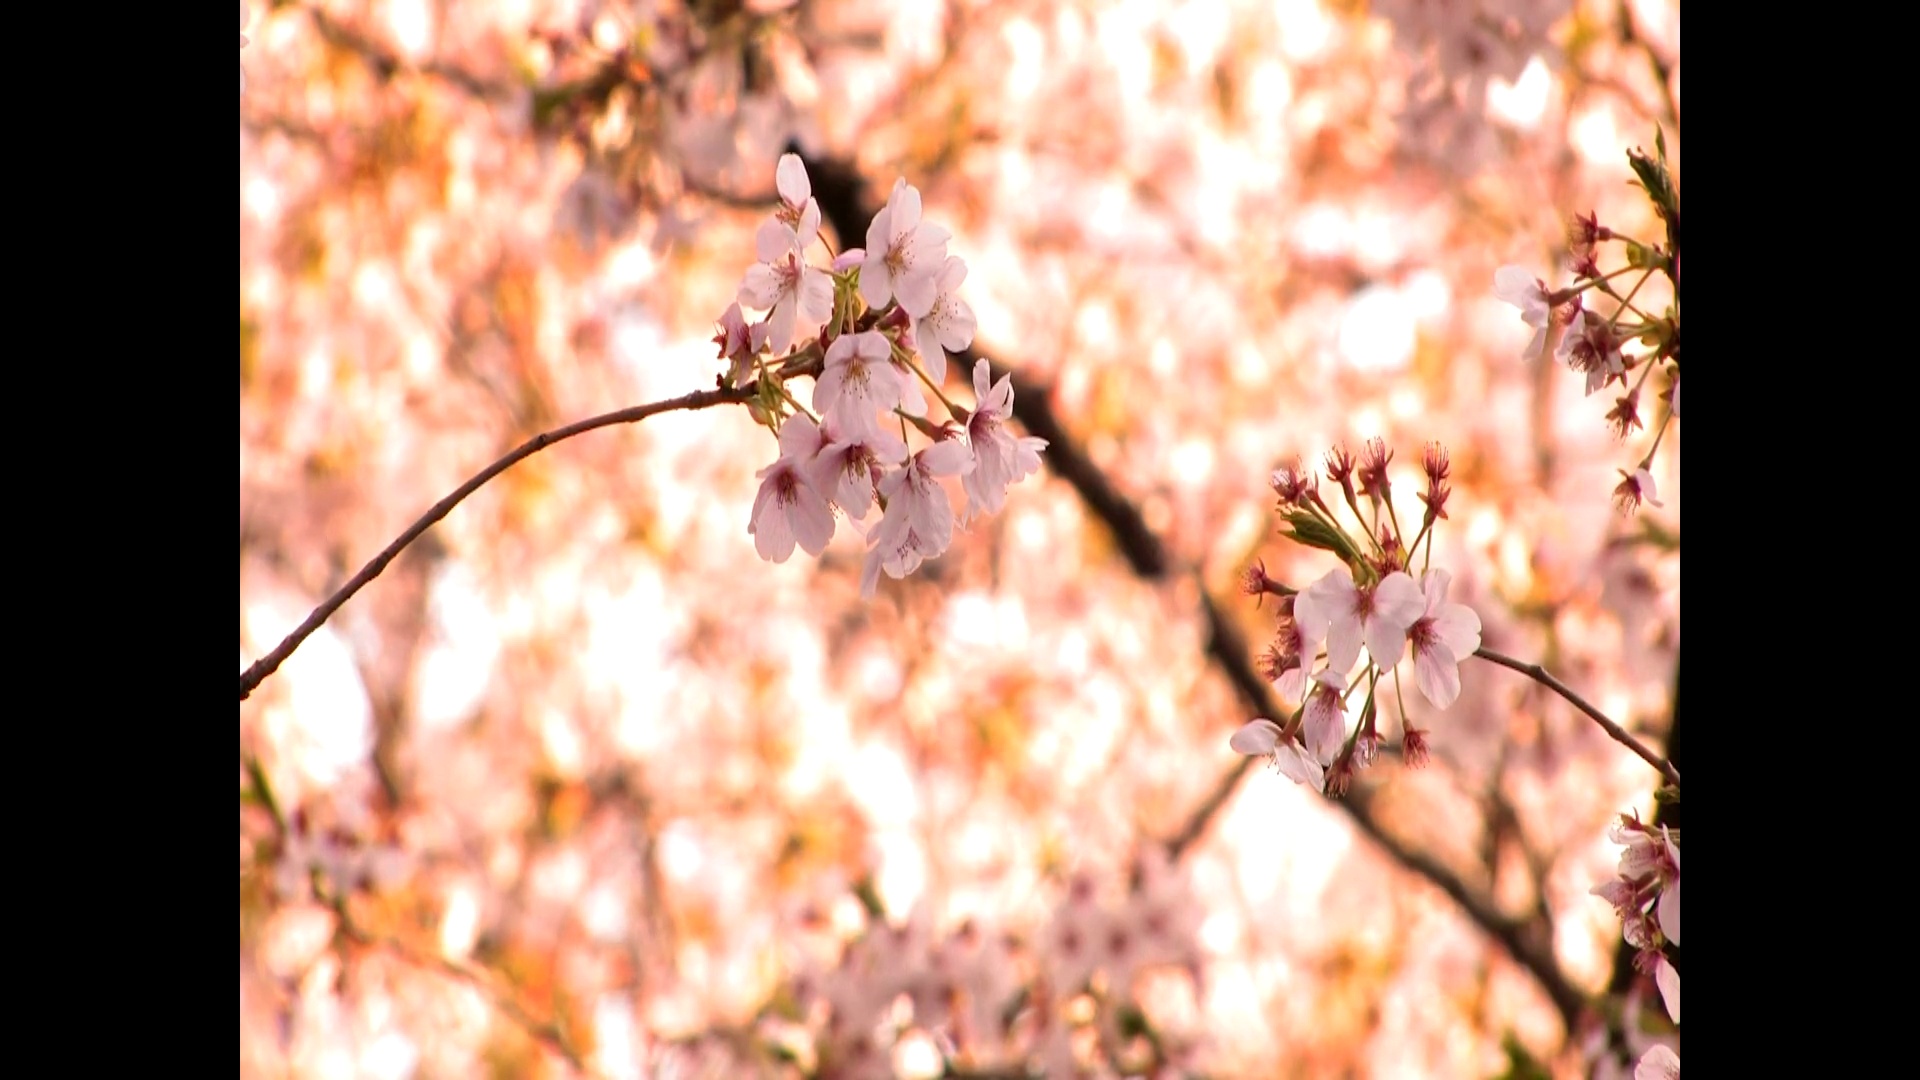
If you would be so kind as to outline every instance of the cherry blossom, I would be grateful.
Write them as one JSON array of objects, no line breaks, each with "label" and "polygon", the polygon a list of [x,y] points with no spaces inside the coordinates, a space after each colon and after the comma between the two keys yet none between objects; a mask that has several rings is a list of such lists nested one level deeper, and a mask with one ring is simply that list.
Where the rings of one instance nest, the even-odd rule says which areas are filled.
[{"label": "cherry blossom", "polygon": [[964,474],[975,466],[970,447],[955,438],[938,442],[915,455],[904,469],[883,476],[878,487],[886,507],[880,526],[874,531],[863,568],[862,595],[870,598],[876,590],[879,572],[884,569],[890,577],[903,578],[926,560],[942,555],[951,542],[953,513],[950,500],[936,478]]},{"label": "cherry blossom", "polygon": [[763,558],[776,563],[784,562],[793,552],[796,542],[811,555],[818,556],[825,548],[836,528],[828,500],[808,481],[806,468],[821,448],[821,432],[811,419],[798,413],[785,421],[780,430],[781,457],[755,475],[762,481],[752,512],[749,531],[755,538],[756,551]]},{"label": "cherry blossom", "polygon": [[1523,355],[1528,360],[1537,360],[1545,354],[1551,310],[1550,298],[1543,282],[1521,266],[1507,265],[1496,270],[1494,281],[1494,293],[1497,298],[1521,309],[1523,321],[1536,330]]},{"label": "cherry blossom", "polygon": [[827,350],[823,372],[815,385],[812,401],[814,408],[849,437],[876,438],[881,430],[876,421],[876,411],[891,411],[902,399],[901,377],[897,368],[890,363],[891,346],[887,338],[876,330],[838,337]]},{"label": "cherry blossom", "polygon": [[747,386],[754,380],[757,355],[764,349],[769,332],[768,323],[764,321],[750,325],[746,323],[739,302],[730,305],[719,321],[719,328],[712,340],[719,348],[719,359],[729,361],[730,367],[726,377],[728,384],[737,387]]},{"label": "cherry blossom", "polygon": [[897,180],[886,206],[872,219],[867,236],[867,257],[861,268],[860,291],[870,306],[878,308],[895,298],[913,319],[924,317],[932,310],[939,289],[934,275],[945,267],[946,244],[952,233],[944,228],[921,221],[921,194],[902,178]]},{"label": "cherry blossom", "polygon": [[901,439],[884,429],[871,432],[840,434],[830,419],[823,432],[824,446],[809,468],[813,485],[855,520],[864,519],[872,505],[876,488],[887,464],[899,464],[907,459],[907,446]]},{"label": "cherry blossom", "polygon": [[1237,730],[1230,739],[1230,748],[1243,755],[1267,757],[1275,769],[1287,777],[1316,791],[1322,790],[1324,785],[1324,768],[1297,740],[1284,734],[1281,728],[1270,719],[1257,718]]},{"label": "cherry blossom", "polygon": [[977,404],[967,423],[967,434],[974,453],[975,467],[963,477],[962,485],[968,499],[964,515],[969,521],[978,513],[997,513],[1003,504],[1010,485],[1037,471],[1040,463],[1039,454],[1047,445],[1047,440],[1033,437],[1015,438],[1004,426],[1012,411],[1013,393],[1010,375],[1004,375],[990,387],[991,369],[988,361],[983,358],[975,362],[973,381]]},{"label": "cherry blossom", "polygon": [[792,345],[797,318],[802,316],[811,322],[820,322],[832,315],[832,280],[827,274],[803,261],[802,250],[812,237],[801,237],[780,220],[767,221],[756,235],[756,251],[761,263],[749,269],[738,293],[738,303],[770,312],[768,343],[776,353],[785,353]]},{"label": "cherry blossom", "polygon": [[1295,618],[1304,632],[1326,642],[1329,669],[1343,674],[1351,670],[1364,640],[1373,663],[1388,669],[1398,662],[1404,652],[1407,630],[1425,611],[1426,603],[1419,588],[1407,573],[1396,571],[1372,586],[1360,589],[1345,571],[1335,569],[1308,587],[1296,599]]},{"label": "cherry blossom", "polygon": [[1446,709],[1457,699],[1460,691],[1458,663],[1480,647],[1482,621],[1470,607],[1445,600],[1451,578],[1447,570],[1433,569],[1422,576],[1421,586],[1425,599],[1425,613],[1409,627],[1408,635],[1414,657],[1417,684],[1423,695],[1437,708]]},{"label": "cherry blossom", "polygon": [[1346,679],[1343,673],[1333,670],[1324,670],[1316,674],[1304,709],[1301,732],[1307,748],[1321,765],[1330,765],[1339,754],[1345,741],[1347,718],[1344,703]]},{"label": "cherry blossom", "polygon": [[1623,513],[1632,513],[1644,502],[1658,508],[1665,506],[1658,498],[1654,481],[1648,469],[1643,466],[1630,473],[1619,470],[1624,479],[1614,490],[1614,505]]},{"label": "cherry blossom", "polygon": [[970,306],[958,296],[958,291],[967,274],[967,268],[961,257],[949,255],[935,278],[937,294],[927,314],[915,320],[915,340],[930,379],[937,386],[944,382],[947,364],[946,353],[963,351],[972,343],[976,327],[976,319]]}]

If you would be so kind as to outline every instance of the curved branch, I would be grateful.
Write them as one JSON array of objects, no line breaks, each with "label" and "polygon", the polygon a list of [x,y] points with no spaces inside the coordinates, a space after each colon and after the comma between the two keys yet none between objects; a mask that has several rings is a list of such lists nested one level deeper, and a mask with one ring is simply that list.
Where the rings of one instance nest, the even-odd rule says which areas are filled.
[{"label": "curved branch", "polygon": [[740,389],[722,388],[689,394],[678,398],[631,407],[584,420],[537,435],[482,470],[427,511],[351,579],[311,613],[306,620],[269,653],[255,662],[240,676],[240,698],[242,702],[347,600],[381,573],[397,555],[468,496],[518,462],[565,439],[606,426],[637,422],[666,411],[702,409],[721,404],[741,403],[753,398],[755,387]]},{"label": "curved branch", "polygon": [[1660,756],[1536,663],[1527,663],[1481,647],[1473,655],[1528,676],[1563,697],[1596,723],[1616,741],[1626,746],[1661,773],[1676,788],[1680,787],[1680,776],[1674,764]]}]

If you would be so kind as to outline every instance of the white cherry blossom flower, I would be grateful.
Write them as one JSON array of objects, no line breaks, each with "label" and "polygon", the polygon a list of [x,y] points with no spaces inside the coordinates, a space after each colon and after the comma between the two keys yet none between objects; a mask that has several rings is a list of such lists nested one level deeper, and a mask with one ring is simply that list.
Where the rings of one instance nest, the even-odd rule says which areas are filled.
[{"label": "white cherry blossom flower", "polygon": [[802,259],[802,239],[779,219],[765,222],[756,235],[756,252],[762,263],[749,269],[738,293],[738,303],[770,312],[768,343],[776,354],[785,354],[792,345],[797,317],[803,316],[810,322],[822,322],[832,314],[833,295],[831,277]]},{"label": "white cherry blossom flower", "polygon": [[1284,735],[1280,726],[1268,719],[1257,718],[1236,731],[1230,740],[1230,747],[1236,752],[1250,756],[1264,756],[1283,775],[1316,791],[1324,789],[1324,768],[1297,740]]},{"label": "white cherry blossom flower", "polygon": [[921,221],[921,200],[919,192],[902,178],[897,180],[886,206],[872,219],[866,239],[867,256],[861,268],[860,290],[870,307],[879,308],[895,298],[911,317],[920,319],[931,311],[938,291],[935,276],[945,264],[946,244],[951,235],[947,229]]},{"label": "white cherry blossom flower", "polygon": [[827,349],[823,372],[814,387],[812,406],[849,438],[874,439],[880,434],[876,411],[890,411],[902,401],[901,375],[891,361],[891,344],[878,330],[854,334],[843,334]]},{"label": "white cherry blossom flower", "polygon": [[881,523],[873,533],[863,570],[862,595],[870,598],[876,590],[879,572],[884,569],[891,578],[903,578],[926,560],[940,556],[950,544],[954,517],[950,500],[936,478],[964,474],[975,466],[970,447],[956,439],[940,441],[916,454],[903,469],[885,475],[878,484],[887,504]]},{"label": "white cherry blossom flower", "polygon": [[1480,648],[1482,624],[1477,614],[1465,605],[1445,602],[1451,578],[1447,571],[1434,569],[1422,576],[1421,587],[1425,597],[1425,613],[1407,630],[1414,658],[1417,684],[1422,693],[1435,708],[1446,709],[1457,699],[1460,691],[1459,662]]},{"label": "white cherry blossom flower", "polygon": [[1520,308],[1524,322],[1536,331],[1523,355],[1526,360],[1536,360],[1545,354],[1551,311],[1549,295],[1543,282],[1522,267],[1508,264],[1497,269],[1494,280],[1494,293],[1497,298]]},{"label": "white cherry blossom flower", "polygon": [[778,564],[792,555],[796,542],[812,556],[820,555],[836,530],[832,511],[825,497],[810,484],[805,470],[821,447],[821,432],[812,420],[800,413],[786,419],[780,430],[781,457],[756,475],[762,482],[752,512],[749,531],[755,537],[756,552],[763,558]]},{"label": "white cherry blossom flower", "polygon": [[976,328],[976,317],[968,304],[958,296],[958,291],[967,274],[967,267],[961,258],[949,255],[935,278],[937,294],[927,314],[914,320],[916,345],[931,381],[937,386],[944,382],[947,364],[946,352],[962,352],[972,343]]},{"label": "white cherry blossom flower", "polygon": [[1038,470],[1039,452],[1047,446],[1046,440],[1030,437],[1016,439],[1004,426],[1011,415],[1013,398],[1010,375],[1005,375],[990,387],[991,369],[988,361],[983,358],[975,363],[973,382],[977,404],[967,423],[968,440],[972,447],[976,464],[961,482],[968,499],[964,517],[969,521],[978,513],[998,513],[1002,506],[1009,486]]},{"label": "white cherry blossom flower", "polygon": [[1407,630],[1423,614],[1426,604],[1419,588],[1407,573],[1396,571],[1368,589],[1358,588],[1344,569],[1336,569],[1311,585],[1296,598],[1294,617],[1306,633],[1326,642],[1329,668],[1344,675],[1352,669],[1364,640],[1373,663],[1386,670],[1396,664],[1404,653]]},{"label": "white cherry blossom flower", "polygon": [[863,520],[872,505],[876,489],[887,465],[903,463],[907,457],[907,445],[886,429],[868,433],[839,434],[833,421],[829,420],[823,433],[824,446],[809,468],[814,486],[855,520]]}]

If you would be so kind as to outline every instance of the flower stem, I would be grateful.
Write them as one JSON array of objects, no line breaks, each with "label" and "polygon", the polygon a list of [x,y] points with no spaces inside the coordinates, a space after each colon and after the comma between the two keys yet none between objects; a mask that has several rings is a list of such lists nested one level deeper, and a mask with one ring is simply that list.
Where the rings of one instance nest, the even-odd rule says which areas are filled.
[{"label": "flower stem", "polygon": [[1473,655],[1528,676],[1563,697],[1600,726],[1611,738],[1627,747],[1656,769],[1677,789],[1680,785],[1680,777],[1677,768],[1650,749],[1538,664],[1524,662],[1481,647]]}]

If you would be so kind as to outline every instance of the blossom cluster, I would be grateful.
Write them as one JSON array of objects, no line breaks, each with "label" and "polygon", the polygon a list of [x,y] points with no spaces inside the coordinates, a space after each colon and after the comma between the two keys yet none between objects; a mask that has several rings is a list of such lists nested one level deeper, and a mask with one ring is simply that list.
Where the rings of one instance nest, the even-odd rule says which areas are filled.
[{"label": "blossom cluster", "polygon": [[[755,236],[759,263],[749,270],[714,339],[729,368],[722,385],[756,387],[755,416],[777,434],[781,454],[757,474],[761,482],[748,525],[761,558],[783,563],[797,546],[816,557],[825,550],[843,513],[867,539],[861,594],[872,597],[882,571],[896,580],[943,553],[950,544],[956,515],[940,477],[959,477],[966,500],[959,522],[1001,509],[1010,485],[1036,472],[1046,440],[1015,436],[1008,426],[1014,398],[1010,375],[993,382],[987,359],[978,359],[971,375],[976,404],[969,410],[944,396],[948,352],[965,351],[974,340],[975,315],[958,293],[968,271],[963,260],[947,252],[948,229],[922,220],[920,193],[901,178],[870,224],[864,249],[842,251],[824,271],[807,260],[820,235],[821,214],[802,159],[787,153],[775,170],[781,205]],[[802,405],[785,383],[798,374],[815,378],[809,405]],[[922,384],[940,400],[950,419],[942,424],[931,423]],[[930,445],[909,453],[909,427],[926,436]],[[861,527],[876,502],[882,509],[877,526]],[[766,313],[750,324],[743,308]],[[819,332],[800,337],[801,323]]]},{"label": "blossom cluster", "polygon": [[[1381,683],[1411,651],[1418,690],[1438,710],[1451,706],[1460,693],[1458,664],[1480,647],[1481,621],[1470,607],[1446,599],[1452,579],[1447,570],[1427,567],[1416,583],[1407,560],[1424,545],[1429,563],[1434,525],[1445,517],[1451,466],[1445,449],[1434,443],[1423,453],[1425,515],[1411,544],[1403,541],[1391,502],[1390,451],[1379,439],[1371,440],[1357,463],[1342,447],[1327,455],[1327,476],[1362,527],[1359,540],[1339,523],[1332,506],[1320,495],[1318,476],[1295,463],[1275,471],[1270,480],[1296,541],[1336,553],[1345,564],[1298,591],[1274,581],[1258,566],[1248,575],[1247,592],[1281,597],[1276,640],[1262,659],[1262,670],[1285,698],[1302,703],[1285,724],[1261,717],[1234,733],[1229,744],[1239,753],[1269,757],[1275,768],[1297,782],[1336,795],[1344,792],[1356,770],[1371,763],[1378,749],[1377,694]],[[1402,701],[1403,751],[1410,765],[1419,765],[1426,757],[1425,733],[1408,723]],[[1348,700],[1364,685],[1357,726],[1352,725]],[[1355,676],[1364,646],[1366,662]]]},{"label": "blossom cluster", "polygon": [[[1551,347],[1557,360],[1584,377],[1587,396],[1614,384],[1626,389],[1607,414],[1608,424],[1619,439],[1644,426],[1639,406],[1642,389],[1653,370],[1664,369],[1666,386],[1658,395],[1668,406],[1652,445],[1633,470],[1620,470],[1623,480],[1614,490],[1615,504],[1624,514],[1644,503],[1661,507],[1650,469],[1669,424],[1678,420],[1680,369],[1679,301],[1680,261],[1678,195],[1667,167],[1663,136],[1656,140],[1657,158],[1637,152],[1629,155],[1641,185],[1668,228],[1666,243],[1643,243],[1601,223],[1595,213],[1571,218],[1566,234],[1576,281],[1563,289],[1553,289],[1523,266],[1505,265],[1495,271],[1492,293],[1499,299],[1520,309],[1523,322],[1534,331],[1522,355],[1529,361],[1540,360]],[[1642,289],[1658,273],[1671,284],[1672,301],[1656,314],[1635,303]],[[1597,262],[1601,244],[1617,241],[1625,247],[1628,266],[1604,273]],[[1605,315],[1584,306],[1586,297],[1596,294],[1608,298],[1615,310]],[[1612,281],[1634,276],[1633,285],[1622,294]],[[1631,356],[1622,347],[1636,342],[1650,349]]]},{"label": "blossom cluster", "polygon": [[1623,938],[1637,950],[1635,967],[1653,976],[1673,1022],[1679,1023],[1679,974],[1664,952],[1665,945],[1679,946],[1680,847],[1678,834],[1664,826],[1654,827],[1641,823],[1635,816],[1625,815],[1609,833],[1610,840],[1623,846],[1617,876],[1591,890],[1612,904],[1623,923]]},{"label": "blossom cluster", "polygon": [[[922,904],[897,926],[875,920],[832,961],[800,976],[794,1001],[810,1032],[805,1042],[820,1075],[893,1077],[897,1060],[925,1047],[936,1049],[949,1071],[1039,1069],[1041,1076],[1086,1075],[1093,1042],[1115,1072],[1143,1072],[1122,1031],[1146,1022],[1132,1007],[1136,978],[1150,971],[1186,972],[1200,992],[1201,951],[1195,943],[1202,913],[1184,875],[1161,850],[1142,854],[1123,891],[1104,890],[1085,870],[1071,875],[1061,901],[1034,934],[992,934],[970,919],[943,933]],[[1168,1067],[1190,1049],[1172,1032],[1157,1032],[1145,1054]]]}]

